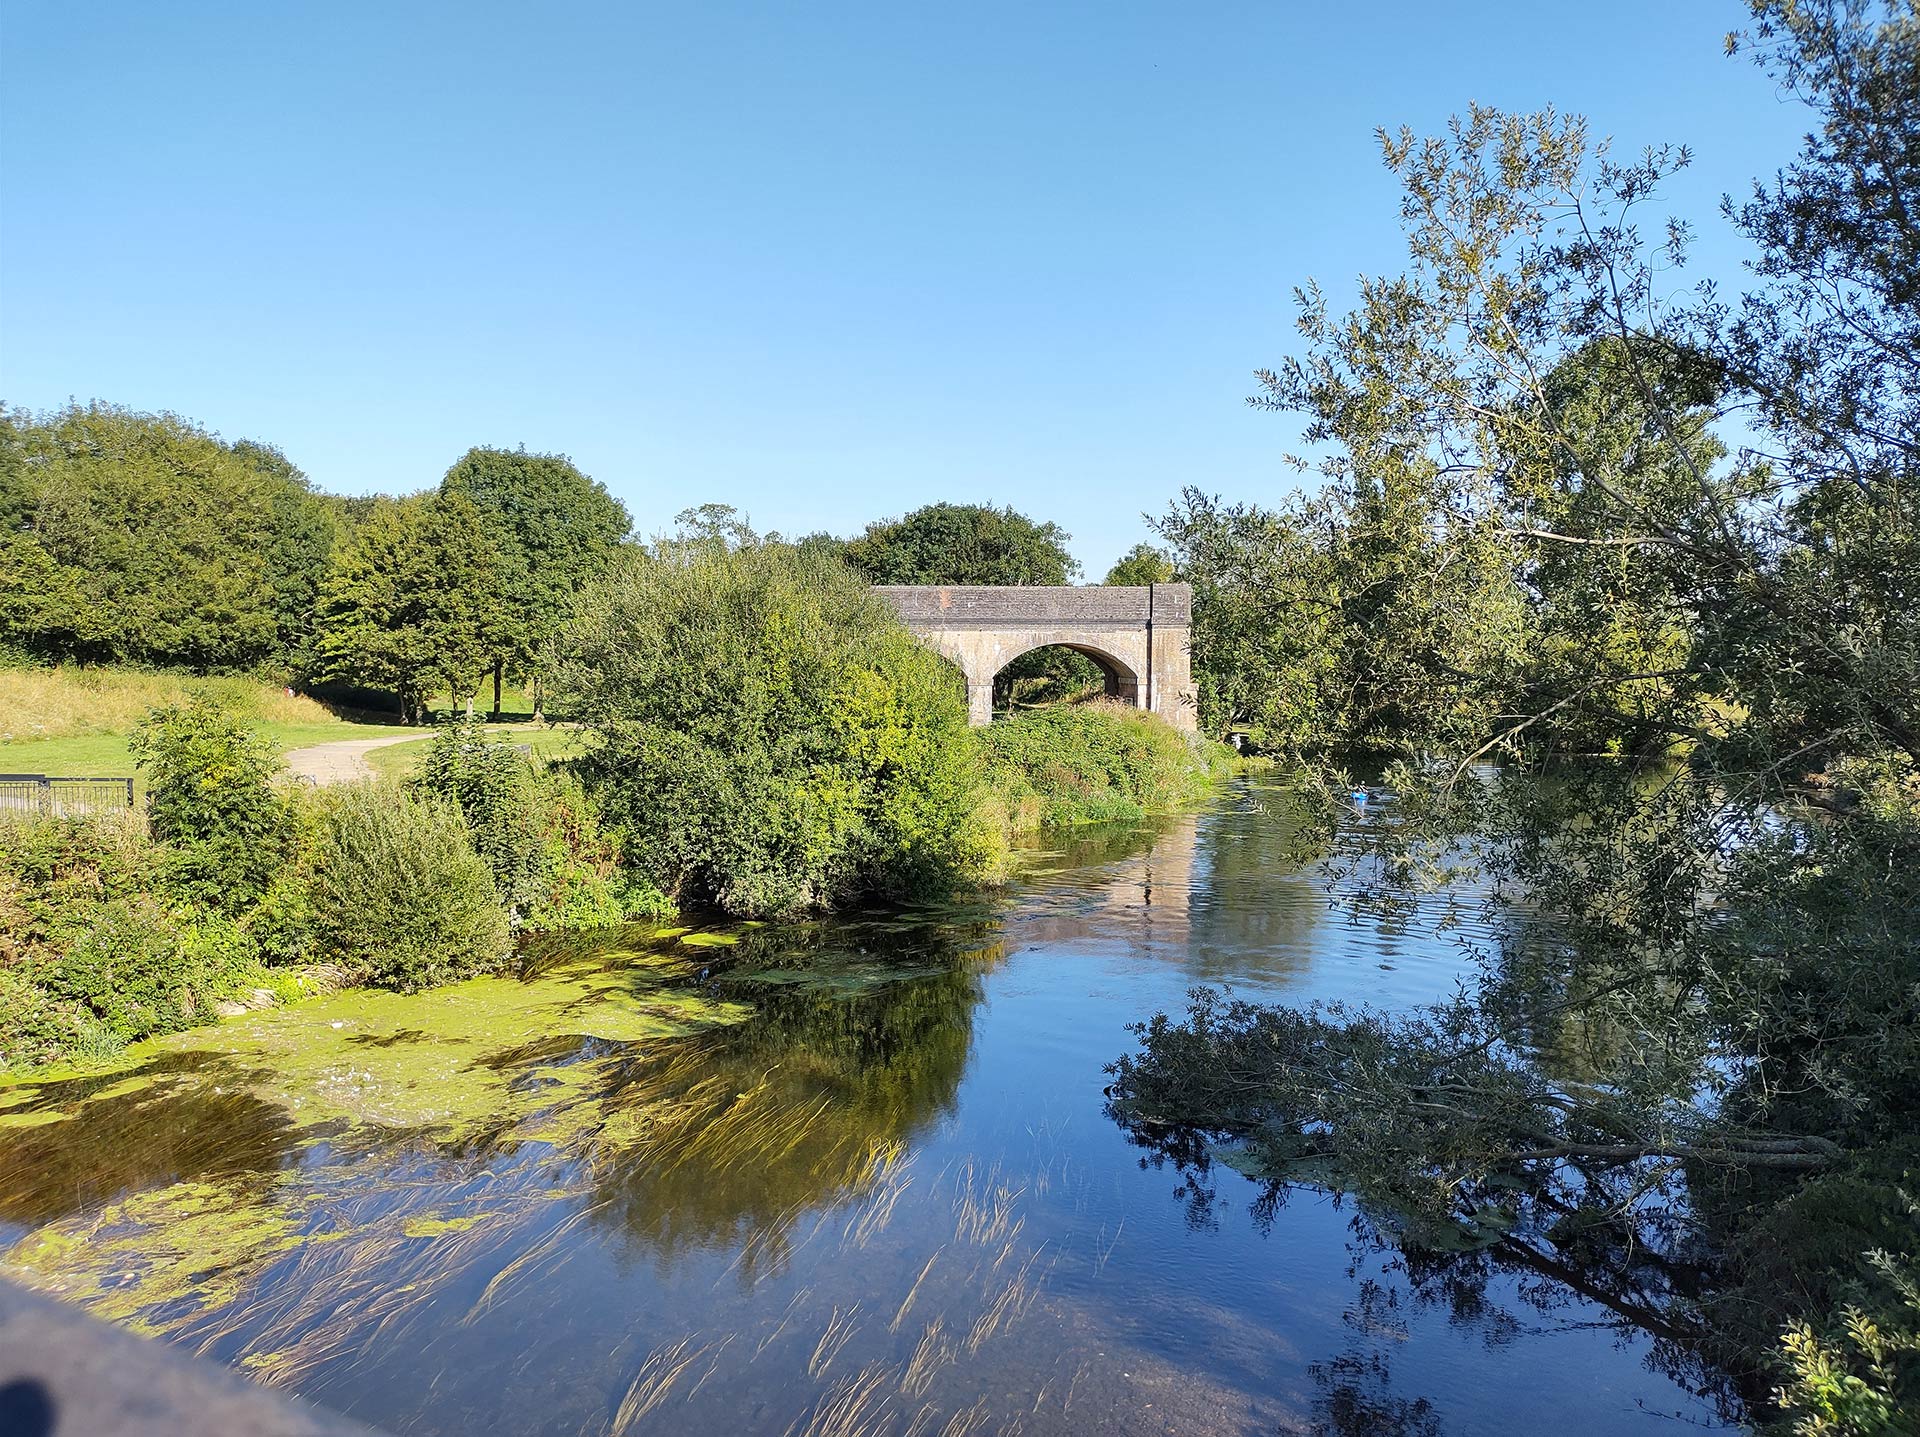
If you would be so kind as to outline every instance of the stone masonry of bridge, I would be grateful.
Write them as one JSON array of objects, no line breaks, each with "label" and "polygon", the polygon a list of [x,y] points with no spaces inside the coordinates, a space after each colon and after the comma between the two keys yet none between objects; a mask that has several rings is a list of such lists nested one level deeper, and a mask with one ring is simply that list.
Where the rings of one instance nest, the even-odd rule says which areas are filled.
[{"label": "stone masonry of bridge", "polygon": [[1195,731],[1197,715],[1190,656],[1191,588],[1185,583],[1140,586],[1032,587],[1024,586],[878,586],[875,591],[890,602],[910,629],[959,668],[966,680],[971,721],[980,726],[991,722],[993,679],[1009,662],[1034,649],[1056,645],[1071,648],[1092,658],[1106,674],[1108,694],[1158,714],[1179,730]]}]

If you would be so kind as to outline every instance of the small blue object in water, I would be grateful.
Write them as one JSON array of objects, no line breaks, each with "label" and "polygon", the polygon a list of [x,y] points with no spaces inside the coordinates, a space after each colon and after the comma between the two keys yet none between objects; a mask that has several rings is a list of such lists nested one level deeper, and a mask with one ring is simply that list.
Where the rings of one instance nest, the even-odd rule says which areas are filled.
[{"label": "small blue object in water", "polygon": [[1369,794],[1364,790],[1357,789],[1350,792],[1350,799],[1357,805],[1364,805],[1368,802]]}]

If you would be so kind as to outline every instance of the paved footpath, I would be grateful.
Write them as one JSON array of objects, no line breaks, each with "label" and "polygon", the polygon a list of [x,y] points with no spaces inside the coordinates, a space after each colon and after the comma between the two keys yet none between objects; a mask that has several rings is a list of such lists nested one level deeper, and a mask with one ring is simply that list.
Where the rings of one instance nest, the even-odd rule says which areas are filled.
[{"label": "paved footpath", "polygon": [[289,774],[318,786],[355,781],[371,777],[374,773],[363,757],[372,750],[411,741],[432,734],[431,729],[420,729],[382,737],[334,741],[292,750],[283,756]]}]

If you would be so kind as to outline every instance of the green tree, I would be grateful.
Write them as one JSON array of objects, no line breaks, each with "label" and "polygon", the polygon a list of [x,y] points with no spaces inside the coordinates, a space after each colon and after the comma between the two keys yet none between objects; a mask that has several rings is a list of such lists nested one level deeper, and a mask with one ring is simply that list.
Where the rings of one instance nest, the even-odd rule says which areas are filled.
[{"label": "green tree", "polygon": [[510,670],[541,675],[544,658],[582,588],[599,577],[630,532],[631,520],[623,505],[564,456],[475,447],[451,467],[441,483],[442,496],[461,495],[481,514],[496,552],[493,589],[486,595],[486,640],[491,656],[494,716],[501,714],[503,680]]},{"label": "green tree", "polygon": [[325,581],[338,534],[335,506],[314,491],[306,477],[277,447],[244,439],[232,445],[234,454],[268,479],[269,520],[265,536],[263,576],[271,595],[280,659],[298,672],[310,661],[320,591]]},{"label": "green tree", "polygon": [[824,909],[860,897],[937,893],[968,877],[984,852],[971,812],[978,757],[959,686],[946,663],[916,643],[881,599],[835,559],[783,545],[757,544],[742,548],[668,542],[651,554],[631,553],[586,598],[568,638],[563,675],[571,709],[597,737],[586,768],[604,812],[622,831],[631,856],[671,899],[746,916]]},{"label": "green tree", "polygon": [[1135,545],[1110,568],[1102,583],[1111,586],[1136,586],[1172,582],[1175,575],[1172,559],[1164,550],[1144,541]]},{"label": "green tree", "polygon": [[320,594],[313,669],[320,678],[353,683],[394,694],[403,721],[421,717],[429,691],[438,684],[456,698],[472,696],[496,649],[492,599],[504,558],[479,510],[459,492],[376,501],[360,519]]},{"label": "green tree", "polygon": [[224,668],[286,661],[299,638],[301,591],[309,592],[325,562],[326,536],[312,527],[311,492],[290,464],[260,464],[258,447],[230,446],[186,420],[97,405],[68,407],[37,422],[11,422],[0,437],[2,506],[57,570],[48,574],[48,592],[59,597],[60,614],[41,609],[8,636],[16,645],[44,655]]},{"label": "green tree", "polygon": [[845,560],[871,583],[913,585],[1064,585],[1074,580],[1080,567],[1064,546],[1071,537],[1055,523],[1034,521],[1008,507],[939,503],[920,508],[901,519],[876,522],[845,546]]},{"label": "green tree", "polygon": [[[1434,679],[1430,695],[1402,681],[1392,720],[1435,740],[1392,774],[1395,821],[1368,827],[1375,896],[1471,853],[1500,891],[1556,916],[1548,940],[1506,944],[1457,1000],[1402,1019],[1356,1010],[1293,1010],[1200,995],[1182,1020],[1153,1019],[1115,1073],[1116,1113],[1243,1135],[1277,1177],[1313,1165],[1389,1209],[1468,1227],[1495,1210],[1559,1241],[1672,1250],[1675,1213],[1689,1212],[1720,1261],[1711,1289],[1658,1315],[1760,1387],[1790,1320],[1784,1395],[1803,1431],[1905,1430],[1920,1376],[1909,1340],[1913,1235],[1888,1216],[1914,1167],[1911,1114],[1920,1094],[1920,673],[1920,438],[1913,399],[1920,327],[1920,103],[1920,27],[1906,5],[1755,0],[1750,45],[1775,78],[1814,107],[1816,124],[1796,162],[1728,213],[1756,248],[1748,293],[1675,296],[1663,287],[1688,238],[1682,223],[1649,241],[1633,222],[1685,151],[1614,162],[1575,118],[1474,110],[1437,138],[1383,134],[1383,156],[1401,182],[1412,269],[1363,284],[1356,312],[1337,317],[1308,289],[1304,353],[1262,377],[1258,403],[1303,414],[1333,494],[1374,530],[1407,515],[1397,551],[1436,571],[1463,562],[1517,575],[1536,637],[1482,738],[1447,717],[1453,658],[1419,641],[1404,656]],[[1396,560],[1380,633],[1427,632],[1415,567]],[[1623,761],[1529,769],[1610,734]],[[1736,411],[1753,439],[1730,451],[1713,434]]]}]

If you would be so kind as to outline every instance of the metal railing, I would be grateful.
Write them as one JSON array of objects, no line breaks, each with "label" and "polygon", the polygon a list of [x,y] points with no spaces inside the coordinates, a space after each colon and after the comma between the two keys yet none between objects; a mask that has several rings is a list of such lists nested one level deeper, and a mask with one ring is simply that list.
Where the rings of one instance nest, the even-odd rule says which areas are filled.
[{"label": "metal railing", "polygon": [[59,816],[87,816],[122,813],[132,809],[134,804],[134,780],[130,778],[66,778],[35,774],[0,774],[0,814],[32,813]]}]

